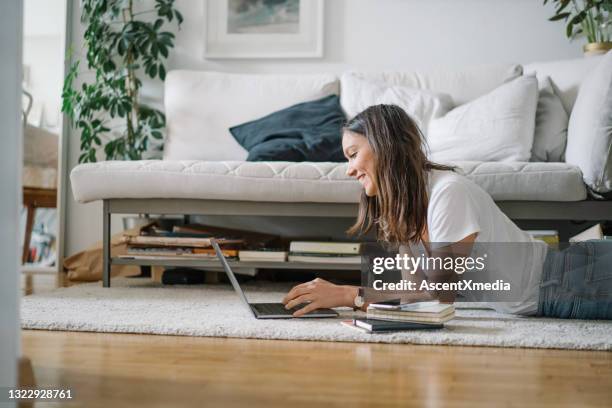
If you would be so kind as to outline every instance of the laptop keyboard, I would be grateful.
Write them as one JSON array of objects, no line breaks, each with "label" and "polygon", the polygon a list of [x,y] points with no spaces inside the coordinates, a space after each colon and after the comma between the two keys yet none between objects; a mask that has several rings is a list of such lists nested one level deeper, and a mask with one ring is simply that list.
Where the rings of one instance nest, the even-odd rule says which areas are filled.
[{"label": "laptop keyboard", "polygon": [[257,303],[250,305],[255,308],[258,313],[265,315],[292,315],[296,311],[302,308],[307,305],[306,303],[298,305],[290,309],[285,309],[284,305],[280,303]]}]

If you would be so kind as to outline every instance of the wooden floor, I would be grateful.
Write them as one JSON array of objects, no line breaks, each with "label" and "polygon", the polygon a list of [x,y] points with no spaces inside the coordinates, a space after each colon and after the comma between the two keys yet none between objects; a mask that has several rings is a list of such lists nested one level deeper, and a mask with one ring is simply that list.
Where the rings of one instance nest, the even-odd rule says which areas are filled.
[{"label": "wooden floor", "polygon": [[23,330],[22,334],[23,352],[32,362],[38,386],[71,388],[75,398],[69,406],[96,407],[144,406],[151,407],[205,406],[216,407],[370,407],[400,406],[453,407],[612,407],[612,353],[577,351],[469,347],[256,340],[168,336],[39,331]]}]

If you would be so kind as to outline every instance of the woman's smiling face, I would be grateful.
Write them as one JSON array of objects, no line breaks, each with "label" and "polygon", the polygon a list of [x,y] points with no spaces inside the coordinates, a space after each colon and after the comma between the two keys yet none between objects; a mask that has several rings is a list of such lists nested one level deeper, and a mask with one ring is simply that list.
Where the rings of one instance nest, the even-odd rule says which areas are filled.
[{"label": "woman's smiling face", "polygon": [[363,187],[367,196],[375,196],[377,193],[377,188],[375,174],[375,157],[372,149],[365,136],[360,134],[345,130],[343,134],[342,141],[343,151],[345,156],[348,160],[348,166],[346,174],[357,179]]}]

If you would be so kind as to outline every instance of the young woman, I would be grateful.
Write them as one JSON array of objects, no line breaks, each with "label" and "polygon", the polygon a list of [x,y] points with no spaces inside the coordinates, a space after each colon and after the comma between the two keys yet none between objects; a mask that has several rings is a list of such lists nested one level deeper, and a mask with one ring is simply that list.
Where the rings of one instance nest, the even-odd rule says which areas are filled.
[{"label": "young woman", "polygon": [[[392,105],[379,105],[370,107],[350,120],[344,128],[342,142],[344,153],[348,160],[347,174],[357,179],[363,187],[357,220],[349,230],[349,234],[363,234],[374,228],[380,242],[405,246],[421,245],[425,254],[430,256],[437,250],[466,255],[466,250],[479,243],[508,243],[500,252],[514,245],[520,248],[521,253],[502,265],[496,265],[492,258],[487,265],[490,280],[501,279],[512,284],[514,296],[510,301],[489,303],[490,307],[502,312],[553,317],[592,319],[612,319],[612,243],[603,241],[590,241],[574,245],[563,251],[550,251],[545,243],[533,240],[529,235],[518,228],[497,206],[485,191],[450,167],[434,163],[427,159],[423,135],[413,120],[399,107]],[[343,306],[365,308],[363,297],[364,290],[372,290],[354,286],[336,285],[321,279],[317,279],[293,287],[282,301],[288,309],[305,302],[309,304],[293,314],[298,317],[314,309]],[[423,293],[423,298],[441,298],[434,293]]]}]

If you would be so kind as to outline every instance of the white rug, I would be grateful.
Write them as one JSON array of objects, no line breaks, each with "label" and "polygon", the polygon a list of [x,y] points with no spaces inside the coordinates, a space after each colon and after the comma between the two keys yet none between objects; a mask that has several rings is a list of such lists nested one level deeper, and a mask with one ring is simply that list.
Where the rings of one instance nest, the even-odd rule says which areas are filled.
[{"label": "white rug", "polygon": [[[486,309],[458,309],[456,318],[446,324],[445,329],[432,331],[412,331],[372,335],[342,326],[339,321],[354,316],[353,310],[343,310],[339,319],[316,319],[256,320],[245,308],[229,285],[166,286],[138,279],[114,278],[111,288],[102,288],[100,283],[81,284],[23,298],[21,311],[22,327],[26,329],[133,333],[273,339],[460,345],[603,350],[612,350],[612,322],[537,318],[530,318],[499,314]],[[243,285],[250,301],[280,301],[288,286],[273,283]]]}]

